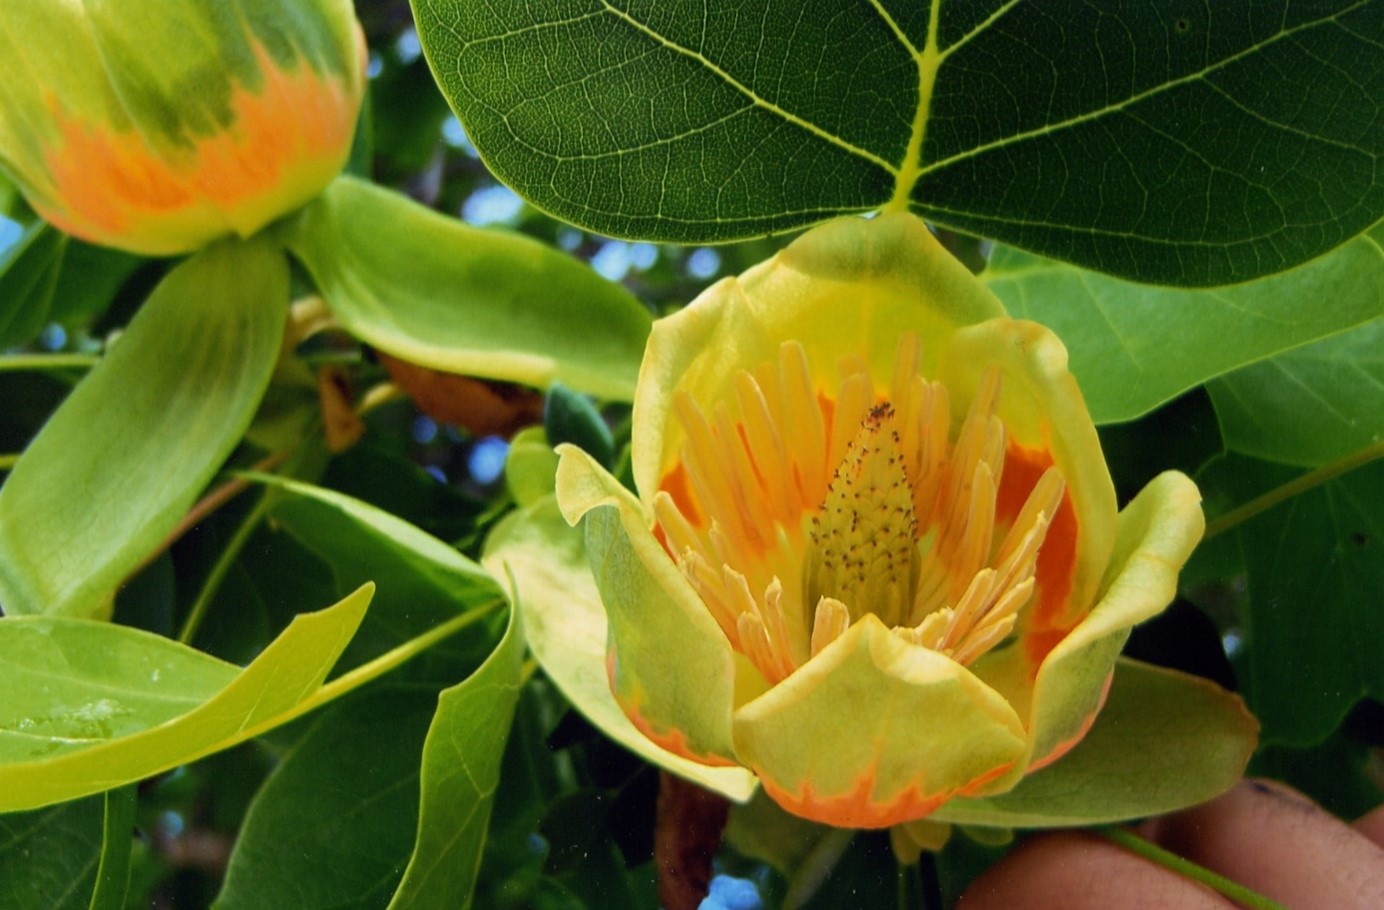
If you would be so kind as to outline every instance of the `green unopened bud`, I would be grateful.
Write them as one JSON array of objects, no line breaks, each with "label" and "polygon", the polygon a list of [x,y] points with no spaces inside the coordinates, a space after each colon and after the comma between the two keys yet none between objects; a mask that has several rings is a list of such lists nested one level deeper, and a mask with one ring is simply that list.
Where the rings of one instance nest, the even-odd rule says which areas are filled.
[{"label": "green unopened bud", "polygon": [[0,162],[38,212],[61,229],[93,242],[152,255],[186,252],[227,234],[247,236],[314,197],[340,170],[348,153],[364,87],[364,43],[349,0],[108,0],[80,3],[69,0],[8,0],[0,25]]}]

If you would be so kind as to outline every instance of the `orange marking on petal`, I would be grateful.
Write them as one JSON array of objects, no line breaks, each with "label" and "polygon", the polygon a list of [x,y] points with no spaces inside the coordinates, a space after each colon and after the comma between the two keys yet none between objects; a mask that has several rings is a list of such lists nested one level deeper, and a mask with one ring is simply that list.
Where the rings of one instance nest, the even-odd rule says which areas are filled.
[{"label": "orange marking on petal", "polygon": [[811,781],[805,782],[797,792],[785,790],[754,767],[764,791],[787,811],[810,820],[845,828],[884,828],[925,817],[954,797],[974,795],[986,784],[1006,773],[1013,766],[1013,762],[1007,762],[956,788],[936,793],[927,793],[919,783],[912,784],[884,802],[877,802],[871,797],[876,781],[876,769],[873,765],[864,771],[851,791],[839,796],[824,796],[816,793]]},{"label": "orange marking on petal", "polygon": [[677,508],[692,525],[704,528],[707,524],[696,506],[687,471],[680,458],[663,478],[659,485],[659,489],[669,494]]},{"label": "orange marking on petal", "polygon": [[675,728],[661,728],[653,724],[640,710],[641,699],[638,694],[624,695],[615,684],[617,657],[612,649],[607,652],[606,667],[611,690],[619,706],[639,732],[656,745],[678,756],[712,767],[726,767],[735,766],[735,762],[716,755],[700,753],[692,749],[684,732]]},{"label": "orange marking on petal", "polygon": [[1051,629],[1030,629],[1024,633],[1023,640],[1026,654],[1029,660],[1030,678],[1035,678],[1042,662],[1051,651],[1066,637],[1070,630],[1066,628],[1053,628]]},{"label": "orange marking on petal", "polygon": [[1113,671],[1106,679],[1097,705],[1084,720],[1078,732],[1068,739],[1057,744],[1049,754],[1031,762],[1026,773],[1032,773],[1046,767],[1061,758],[1073,748],[1088,734],[1105,703],[1113,681]]},{"label": "orange marking on petal", "polygon": [[[1036,589],[1027,639],[1034,666],[1066,635],[1068,629],[1055,630],[1053,625],[1067,619],[1066,613],[1074,579],[1079,530],[1070,491],[1064,491],[1060,505],[1052,519],[1036,561]],[[1007,448],[1002,476],[996,499],[996,523],[1008,524],[1016,518],[1034,487],[1047,469],[1055,462],[1047,450],[1022,448],[1011,440]]]}]

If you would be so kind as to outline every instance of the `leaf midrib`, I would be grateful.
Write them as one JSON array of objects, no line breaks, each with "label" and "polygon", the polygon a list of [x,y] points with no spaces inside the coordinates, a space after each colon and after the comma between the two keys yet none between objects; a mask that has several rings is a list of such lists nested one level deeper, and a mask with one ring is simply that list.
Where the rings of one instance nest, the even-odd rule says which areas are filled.
[{"label": "leaf midrib", "polygon": [[608,0],[599,0],[603,10],[668,49],[692,59],[758,107],[820,139],[881,168],[894,178],[894,191],[884,210],[907,210],[915,187],[921,178],[982,154],[1074,127],[1110,115],[1169,90],[1198,81],[1262,49],[1294,35],[1337,20],[1368,4],[1372,0],[1358,0],[1352,5],[1282,30],[1196,71],[1159,84],[1092,111],[984,143],[930,163],[921,162],[936,76],[947,59],[1017,6],[1020,0],[1008,0],[944,50],[938,43],[941,0],[930,0],[927,38],[919,50],[879,0],[866,0],[918,67],[918,103],[902,163],[895,164],[848,141],[766,99],[699,52],[672,41]]}]

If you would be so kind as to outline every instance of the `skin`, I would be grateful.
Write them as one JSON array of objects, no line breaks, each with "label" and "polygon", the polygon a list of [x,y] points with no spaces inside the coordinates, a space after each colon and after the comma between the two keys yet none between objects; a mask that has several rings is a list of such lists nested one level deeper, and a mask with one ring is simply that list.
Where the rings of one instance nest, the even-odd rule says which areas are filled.
[{"label": "skin", "polygon": [[[1350,825],[1334,817],[1294,790],[1270,781],[1247,780],[1210,803],[1143,824],[1136,833],[1169,850],[1296,910],[1375,910],[1384,906],[1384,806]],[[1073,831],[1033,837],[975,882],[958,903],[960,910],[1023,908],[1033,910],[1231,910],[1238,905],[1202,886],[1137,856],[1098,836]]]}]

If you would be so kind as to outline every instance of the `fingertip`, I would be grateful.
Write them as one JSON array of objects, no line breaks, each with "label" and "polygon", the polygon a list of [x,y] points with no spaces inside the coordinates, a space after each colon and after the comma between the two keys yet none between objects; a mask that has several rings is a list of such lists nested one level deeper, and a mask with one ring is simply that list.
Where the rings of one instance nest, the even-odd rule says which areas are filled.
[{"label": "fingertip", "polygon": [[[1145,829],[1161,846],[1290,907],[1330,907],[1334,910],[1376,910],[1384,905],[1384,852],[1374,840],[1324,811],[1301,793],[1275,781],[1246,780],[1209,803],[1155,821]],[[1369,823],[1384,825],[1384,819]]]},{"label": "fingertip", "polygon": [[1352,828],[1378,846],[1384,849],[1384,804],[1353,822]]},{"label": "fingertip", "polygon": [[1137,908],[1141,910],[1227,910],[1232,906],[1206,888],[1128,852],[1105,839],[1081,832],[1061,832],[1033,836],[974,882],[957,903],[958,910],[1010,910],[1019,906],[1028,910],[1114,910],[1118,908]]}]

